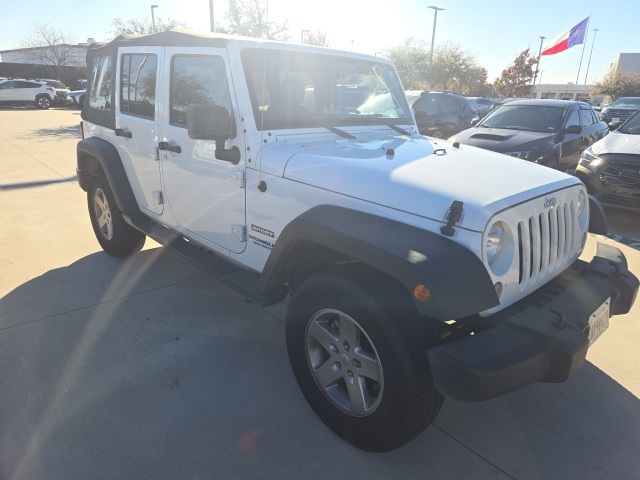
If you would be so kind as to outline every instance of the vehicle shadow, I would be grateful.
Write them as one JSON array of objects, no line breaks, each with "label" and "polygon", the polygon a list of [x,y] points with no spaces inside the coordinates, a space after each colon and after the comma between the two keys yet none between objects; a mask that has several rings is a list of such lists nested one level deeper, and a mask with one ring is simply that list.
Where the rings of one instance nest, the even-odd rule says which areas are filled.
[{"label": "vehicle shadow", "polygon": [[374,479],[403,478],[457,479],[640,478],[640,401],[624,388],[589,362],[567,385],[535,385],[502,398],[474,405],[448,400],[434,425],[408,445],[391,453],[375,455],[354,449],[330,432],[315,416],[300,393],[289,368],[281,315],[257,306],[167,250],[152,247],[123,261],[98,252],[32,279],[10,291],[0,301],[0,478],[24,479],[39,478],[94,479],[133,478],[327,478],[327,458],[345,477]]}]

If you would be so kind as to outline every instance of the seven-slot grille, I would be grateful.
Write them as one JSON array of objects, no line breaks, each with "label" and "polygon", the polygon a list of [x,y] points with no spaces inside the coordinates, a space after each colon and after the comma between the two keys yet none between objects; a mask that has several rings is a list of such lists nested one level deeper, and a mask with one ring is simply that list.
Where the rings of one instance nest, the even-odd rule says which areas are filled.
[{"label": "seven-slot grille", "polygon": [[582,233],[578,225],[576,206],[573,201],[558,203],[533,216],[519,222],[517,227],[519,262],[519,285],[527,286],[539,285],[547,281],[565,268],[568,261],[576,259],[581,243]]}]

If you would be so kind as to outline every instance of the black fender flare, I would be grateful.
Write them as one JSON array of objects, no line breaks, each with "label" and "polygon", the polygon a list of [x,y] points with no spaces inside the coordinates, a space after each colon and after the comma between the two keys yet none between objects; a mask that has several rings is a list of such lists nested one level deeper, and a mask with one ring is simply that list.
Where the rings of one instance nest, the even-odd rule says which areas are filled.
[{"label": "black fender flare", "polygon": [[588,195],[590,214],[588,231],[595,234],[609,236],[605,213],[603,207],[597,199],[591,195]]},{"label": "black fender flare", "polygon": [[94,172],[89,171],[88,158],[95,158],[99,163],[113,192],[115,198],[120,211],[129,213],[139,211],[138,205],[122,162],[117,150],[111,143],[96,137],[90,137],[80,141],[77,146],[77,170],[80,187],[87,191],[89,187],[88,182]]},{"label": "black fender flare", "polygon": [[[264,292],[274,291],[289,281],[296,257],[295,250],[313,244],[321,245],[369,266],[394,278],[406,288],[420,313],[436,320],[447,320],[465,317],[498,305],[499,301],[492,281],[481,260],[467,248],[442,235],[388,218],[337,206],[321,205],[312,208],[291,221],[283,230],[276,242],[259,279],[259,287]],[[418,284],[425,284],[432,292],[432,298],[425,302],[418,302],[412,293]]]}]

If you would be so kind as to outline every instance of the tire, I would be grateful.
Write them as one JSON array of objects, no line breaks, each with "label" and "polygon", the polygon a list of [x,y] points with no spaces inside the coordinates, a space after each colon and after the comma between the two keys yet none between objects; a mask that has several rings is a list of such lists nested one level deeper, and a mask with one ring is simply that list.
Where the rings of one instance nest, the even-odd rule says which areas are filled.
[{"label": "tire", "polygon": [[121,212],[118,208],[109,184],[103,176],[93,177],[92,182],[87,194],[89,214],[94,232],[98,241],[105,252],[114,257],[123,257],[139,251],[144,245],[146,236],[125,222]]},{"label": "tire", "polygon": [[547,161],[544,165],[549,168],[556,170],[559,168],[559,163],[557,158],[555,157],[553,157]]},{"label": "tire", "polygon": [[37,97],[35,102],[35,106],[40,109],[49,109],[51,105],[51,101],[49,97],[46,95],[41,95]]},{"label": "tire", "polygon": [[287,311],[286,340],[290,363],[299,386],[310,406],[324,423],[339,436],[356,447],[371,452],[385,452],[398,448],[415,438],[435,419],[443,403],[443,397],[434,385],[426,353],[429,342],[435,340],[435,331],[429,320],[418,316],[408,295],[393,281],[371,270],[350,263],[326,269],[302,282],[293,294]]},{"label": "tire", "polygon": [[443,139],[445,136],[444,132],[441,130],[435,130],[430,136],[434,138]]}]

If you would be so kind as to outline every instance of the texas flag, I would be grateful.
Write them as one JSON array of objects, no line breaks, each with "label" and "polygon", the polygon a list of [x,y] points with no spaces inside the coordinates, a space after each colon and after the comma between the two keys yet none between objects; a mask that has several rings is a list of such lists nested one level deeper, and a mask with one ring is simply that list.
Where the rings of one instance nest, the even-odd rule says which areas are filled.
[{"label": "texas flag", "polygon": [[577,25],[559,35],[545,46],[540,55],[552,55],[566,50],[576,45],[584,43],[589,21],[589,17],[587,17]]}]

